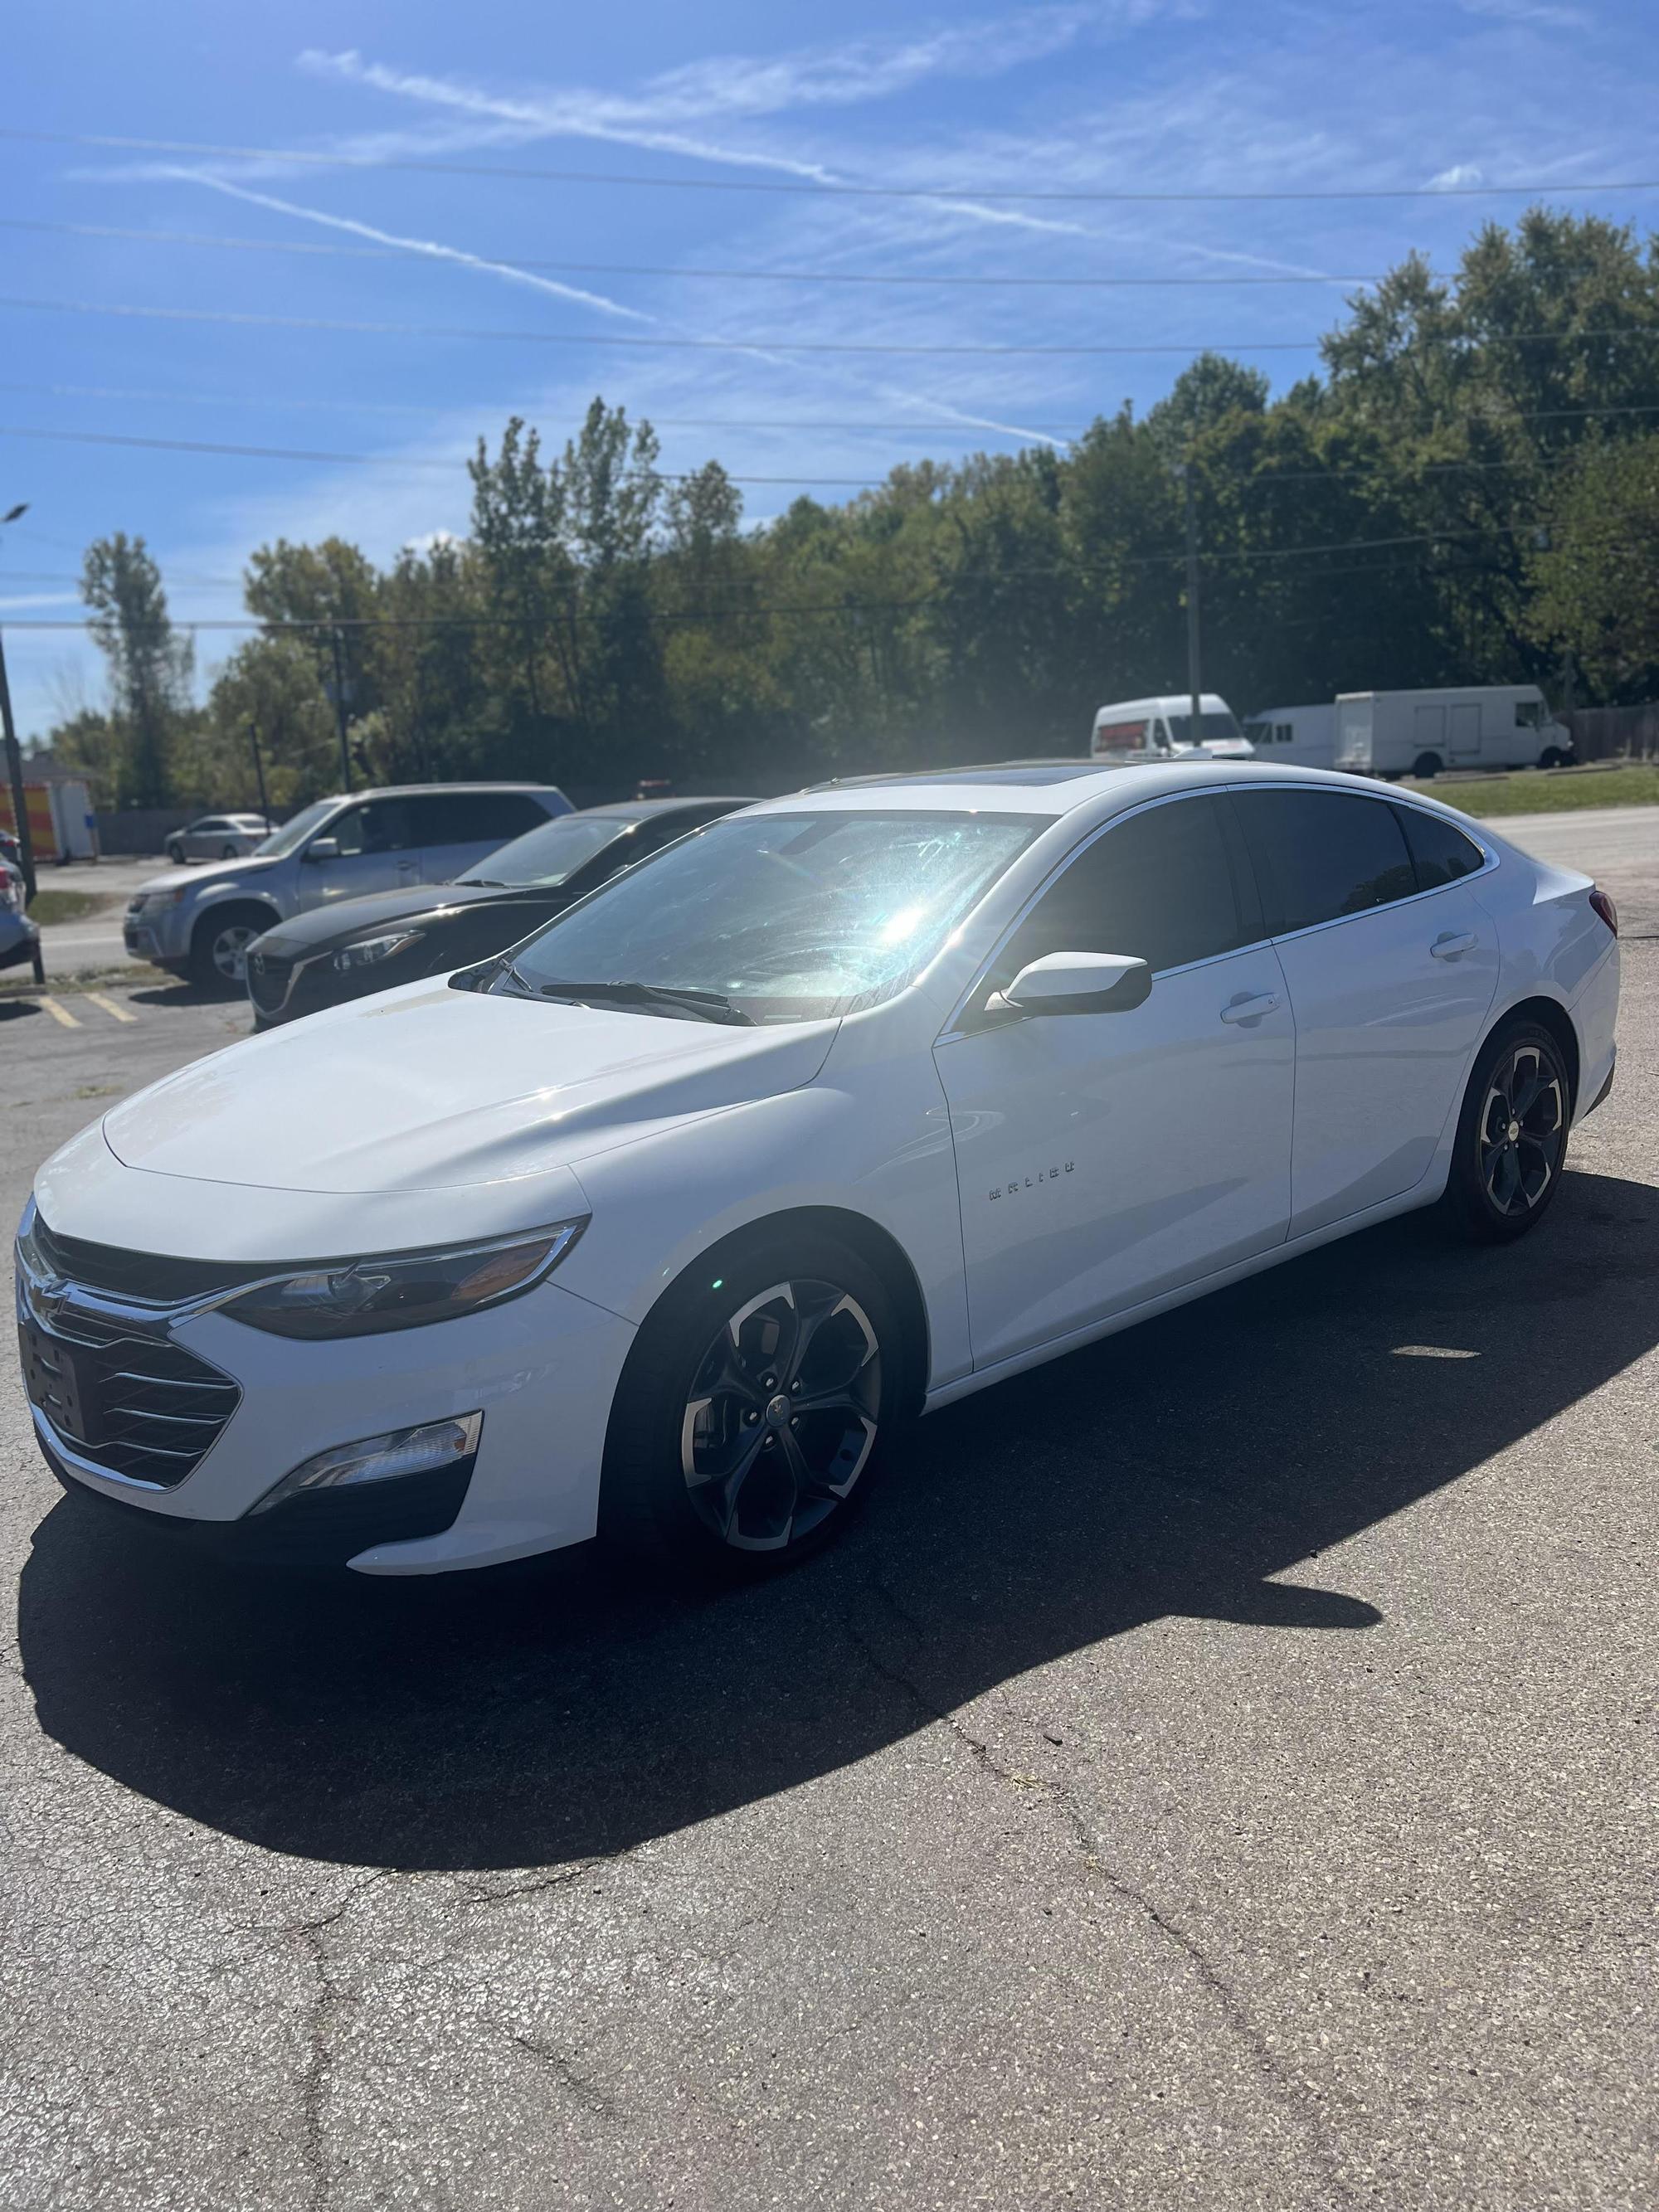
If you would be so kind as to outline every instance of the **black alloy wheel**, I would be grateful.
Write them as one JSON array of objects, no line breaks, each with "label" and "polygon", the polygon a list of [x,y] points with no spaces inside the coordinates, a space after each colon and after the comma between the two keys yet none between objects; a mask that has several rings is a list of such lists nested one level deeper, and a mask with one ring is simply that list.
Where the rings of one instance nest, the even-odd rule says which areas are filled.
[{"label": "black alloy wheel", "polygon": [[1571,1112],[1571,1084],[1564,1054],[1557,1040],[1544,1027],[1529,1022],[1510,1028],[1489,1042],[1476,1065],[1461,1115],[1448,1195],[1470,1233],[1486,1241],[1507,1241],[1530,1230],[1555,1197],[1564,1169]]},{"label": "black alloy wheel", "polygon": [[886,1285],[858,1254],[819,1238],[770,1242],[763,1236],[747,1253],[716,1255],[680,1280],[642,1326],[621,1380],[607,1443],[600,1506],[600,1534],[616,1546],[678,1571],[748,1578],[795,1563],[833,1534],[863,1489],[901,1401],[902,1336]]}]

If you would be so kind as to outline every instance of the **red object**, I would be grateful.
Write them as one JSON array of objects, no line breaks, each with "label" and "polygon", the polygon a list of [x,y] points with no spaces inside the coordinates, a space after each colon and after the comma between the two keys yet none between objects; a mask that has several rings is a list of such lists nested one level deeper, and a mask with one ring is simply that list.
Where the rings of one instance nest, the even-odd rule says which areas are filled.
[{"label": "red object", "polygon": [[1095,732],[1096,743],[1104,750],[1132,750],[1145,744],[1148,724],[1142,720],[1100,726]]},{"label": "red object", "polygon": [[1615,902],[1610,896],[1598,886],[1593,885],[1589,894],[1589,903],[1616,938],[1619,933],[1618,913]]}]

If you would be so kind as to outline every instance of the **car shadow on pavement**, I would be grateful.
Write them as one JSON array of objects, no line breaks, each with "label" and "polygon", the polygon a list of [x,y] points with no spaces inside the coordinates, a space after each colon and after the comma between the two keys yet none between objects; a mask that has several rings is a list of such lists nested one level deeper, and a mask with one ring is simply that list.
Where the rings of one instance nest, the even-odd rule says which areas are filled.
[{"label": "car shadow on pavement", "polygon": [[1170,1614],[1292,1630],[1362,1632],[1381,1617],[1361,1593],[1322,1588],[1310,1558],[1448,1485],[1586,1396],[1659,1341],[1659,1189],[1610,1177],[1572,1174],[1548,1223],[1516,1248],[1449,1245],[1424,1216],[1386,1225],[1030,1374],[921,1423],[839,1546],[769,1585],[688,1597],[618,1583],[587,1548],[471,1577],[391,1583],[350,1577],[302,1581],[218,1569],[65,1499],[40,1525],[21,1582],[20,1649],[42,1727],[67,1750],[140,1794],[234,1836],[315,1860],[415,1869],[545,1866],[617,1851],[805,1782],[875,1752],[1026,1669]]}]

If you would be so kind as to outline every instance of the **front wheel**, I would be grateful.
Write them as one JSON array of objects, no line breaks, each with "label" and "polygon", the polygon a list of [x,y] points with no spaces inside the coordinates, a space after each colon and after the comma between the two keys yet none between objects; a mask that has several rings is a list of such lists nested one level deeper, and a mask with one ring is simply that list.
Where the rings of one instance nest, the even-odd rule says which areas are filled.
[{"label": "front wheel", "polygon": [[1539,757],[1537,766],[1541,769],[1555,769],[1564,765],[1565,757],[1559,748],[1552,746],[1545,749]]},{"label": "front wheel", "polygon": [[1431,780],[1442,772],[1444,763],[1438,753],[1426,751],[1417,756],[1412,771],[1413,778],[1419,780]]},{"label": "front wheel", "polygon": [[175,866],[185,866],[186,861],[186,853],[182,844],[175,841],[168,843],[166,848],[168,860]]},{"label": "front wheel", "polygon": [[253,939],[272,926],[272,917],[266,909],[229,905],[214,911],[198,924],[192,938],[190,961],[190,978],[199,989],[226,996],[245,988],[246,950]]},{"label": "front wheel", "polygon": [[902,1405],[902,1338],[894,1305],[879,1275],[853,1250],[817,1236],[758,1241],[734,1255],[714,1255],[673,1288],[642,1326],[622,1376],[605,1454],[599,1513],[600,1536],[625,1551],[678,1570],[750,1578],[793,1563],[823,1544],[844,1521]]},{"label": "front wheel", "polygon": [[1475,1064],[1461,1113],[1445,1200],[1446,1209],[1466,1234],[1480,1242],[1510,1241],[1533,1228],[1555,1198],[1564,1169],[1571,1114],[1571,1082],[1564,1054],[1554,1036],[1539,1024],[1526,1022],[1507,1027],[1489,1041]]}]

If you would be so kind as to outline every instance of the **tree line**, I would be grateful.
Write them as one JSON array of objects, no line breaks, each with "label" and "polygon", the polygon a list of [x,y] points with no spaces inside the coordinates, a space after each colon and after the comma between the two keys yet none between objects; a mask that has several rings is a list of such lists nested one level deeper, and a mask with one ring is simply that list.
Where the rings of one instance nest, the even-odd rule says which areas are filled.
[{"label": "tree line", "polygon": [[383,568],[344,538],[258,547],[244,572],[245,608],[261,627],[212,672],[198,703],[191,644],[169,618],[164,581],[143,539],[117,533],[88,548],[81,589],[110,674],[108,706],[68,719],[47,739],[64,759],[97,772],[105,805],[249,805],[256,728],[273,805],[337,788],[342,719],[357,781],[522,776],[623,791],[643,777],[753,781],[1082,749],[1097,703],[1186,684],[1182,465],[1190,471],[1201,553],[1205,681],[1243,711],[1374,687],[1530,680],[1609,704],[1656,696],[1659,647],[1659,243],[1605,221],[1540,210],[1477,234],[1447,279],[1414,255],[1358,297],[1322,343],[1322,368],[1272,400],[1261,372],[1215,354],[1196,359],[1147,412],[1103,411],[1073,445],[898,465],[879,486],[836,505],[803,496],[764,526],[744,528],[739,490],[716,459],[679,478],[664,474],[652,428],[596,398],[578,434],[555,453],[518,418],[472,458],[469,535],[406,550]]}]

